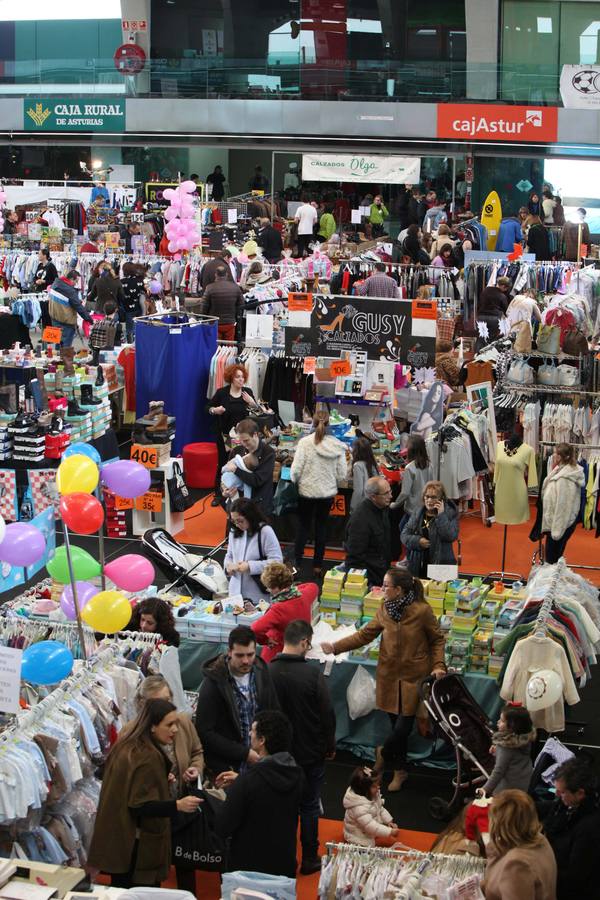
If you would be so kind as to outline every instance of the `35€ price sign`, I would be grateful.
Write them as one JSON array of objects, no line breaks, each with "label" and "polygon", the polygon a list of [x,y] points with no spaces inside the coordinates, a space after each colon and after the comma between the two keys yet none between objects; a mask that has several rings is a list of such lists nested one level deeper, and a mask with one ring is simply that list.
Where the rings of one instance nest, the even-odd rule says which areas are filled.
[{"label": "35\u20ac price sign", "polygon": [[156,468],[158,465],[158,448],[150,446],[146,446],[135,444],[131,446],[130,459],[150,469]]},{"label": "35\u20ac price sign", "polygon": [[159,513],[162,508],[163,495],[159,492],[154,492],[150,491],[135,499],[135,508],[140,511]]},{"label": "35\u20ac price sign", "polygon": [[351,364],[349,360],[338,360],[330,363],[330,372],[331,376],[336,377],[344,376],[351,374],[352,370]]}]

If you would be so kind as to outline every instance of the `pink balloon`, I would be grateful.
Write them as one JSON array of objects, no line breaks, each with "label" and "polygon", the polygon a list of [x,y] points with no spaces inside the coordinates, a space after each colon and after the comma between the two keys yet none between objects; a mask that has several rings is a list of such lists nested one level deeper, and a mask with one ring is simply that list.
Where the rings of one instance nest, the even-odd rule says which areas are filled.
[{"label": "pink balloon", "polygon": [[131,592],[144,590],[154,581],[155,573],[152,564],[143,556],[136,554],[127,554],[108,563],[104,568],[104,573],[119,589]]},{"label": "pink balloon", "polygon": [[[90,598],[98,593],[98,588],[88,582],[82,581],[76,581],[77,596],[80,612],[84,607]],[[60,605],[67,618],[71,620],[76,620],[76,614],[71,585],[66,585],[60,599]]]},{"label": "pink balloon", "polygon": [[168,245],[168,249],[170,253],[174,253],[176,252],[178,248],[176,243],[172,241],[169,241]]},{"label": "pink balloon", "polygon": [[167,222],[168,223],[177,216],[177,211],[175,210],[171,207],[170,207],[166,209],[164,213],[164,217]]},{"label": "pink balloon", "polygon": [[184,202],[181,206],[180,214],[182,218],[189,218],[193,216],[194,212],[194,206],[188,202]]},{"label": "pink balloon", "polygon": [[191,180],[186,180],[179,185],[179,190],[185,192],[186,194],[190,194],[195,192],[197,188],[195,183]]},{"label": "pink balloon", "polygon": [[163,191],[163,196],[165,199],[170,201],[177,196],[176,192],[173,188],[168,188]]},{"label": "pink balloon", "polygon": [[188,249],[186,240],[182,238],[179,238],[176,243],[177,247],[177,249],[182,250]]}]

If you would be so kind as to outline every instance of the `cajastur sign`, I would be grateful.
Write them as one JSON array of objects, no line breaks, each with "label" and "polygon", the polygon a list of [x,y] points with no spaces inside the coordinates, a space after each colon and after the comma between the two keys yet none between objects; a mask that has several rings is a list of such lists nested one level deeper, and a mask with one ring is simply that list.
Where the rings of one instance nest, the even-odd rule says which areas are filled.
[{"label": "cajastur sign", "polygon": [[500,141],[550,143],[557,141],[558,125],[558,108],[552,107],[514,106],[486,104],[437,104],[437,137],[465,141]]}]

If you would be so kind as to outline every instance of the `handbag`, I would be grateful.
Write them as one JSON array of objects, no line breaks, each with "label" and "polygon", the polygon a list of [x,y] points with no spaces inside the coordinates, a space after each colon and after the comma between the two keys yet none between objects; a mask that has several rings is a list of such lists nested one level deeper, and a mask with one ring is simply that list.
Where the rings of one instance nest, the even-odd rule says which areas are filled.
[{"label": "handbag", "polygon": [[184,478],[182,470],[178,462],[173,462],[173,476],[167,479],[167,484],[170,501],[171,512],[183,512],[190,508],[194,503]]},{"label": "handbag", "polygon": [[520,353],[529,352],[532,348],[532,331],[530,322],[526,321],[515,322],[511,329],[516,335],[513,347],[516,353]]},{"label": "handbag", "polygon": [[553,355],[557,355],[560,351],[560,336],[561,332],[560,327],[542,324],[539,328],[536,339],[536,345],[538,351]]},{"label": "handbag", "polygon": [[589,348],[588,341],[585,335],[580,329],[574,327],[566,331],[563,341],[563,345],[562,349],[564,353],[570,356],[578,356],[582,354],[587,354]]},{"label": "handbag", "polygon": [[576,367],[564,364],[562,364],[557,367],[557,385],[574,386],[579,384],[579,371]]},{"label": "handbag", "polygon": [[531,365],[529,365],[524,359],[517,359],[511,363],[507,373],[507,380],[521,384],[534,384],[534,371]]},{"label": "handbag", "polygon": [[538,370],[537,377],[538,383],[544,385],[557,385],[559,382],[559,368],[550,364],[545,364],[540,366]]},{"label": "handbag", "polygon": [[172,823],[171,848],[173,865],[181,869],[223,872],[227,866],[227,848],[226,841],[216,834],[214,826],[217,812],[217,804],[221,802],[203,790],[192,789],[189,793],[204,800],[195,813],[184,813],[178,812]]}]

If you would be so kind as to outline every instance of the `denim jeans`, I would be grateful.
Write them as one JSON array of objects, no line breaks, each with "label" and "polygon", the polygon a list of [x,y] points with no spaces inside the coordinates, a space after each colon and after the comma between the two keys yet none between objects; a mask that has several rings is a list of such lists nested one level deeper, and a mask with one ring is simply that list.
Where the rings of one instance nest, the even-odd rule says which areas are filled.
[{"label": "denim jeans", "polygon": [[76,327],[72,325],[69,325],[52,319],[52,325],[61,329],[62,330],[61,341],[61,347],[71,347],[73,343],[76,331]]},{"label": "denim jeans", "polygon": [[319,843],[318,836],[318,822],[321,809],[321,790],[325,773],[325,763],[321,762],[308,766],[302,766],[305,778],[305,785],[300,804],[300,834],[303,860],[313,859],[317,856]]}]

